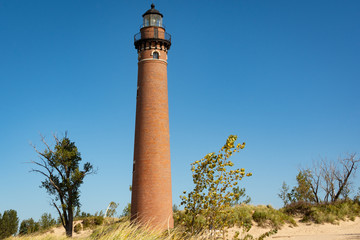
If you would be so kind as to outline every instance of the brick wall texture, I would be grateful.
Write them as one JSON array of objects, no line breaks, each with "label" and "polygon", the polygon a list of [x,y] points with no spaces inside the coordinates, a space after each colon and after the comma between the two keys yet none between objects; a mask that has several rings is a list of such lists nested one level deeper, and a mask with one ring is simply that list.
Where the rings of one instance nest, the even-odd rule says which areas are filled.
[{"label": "brick wall texture", "polygon": [[155,49],[148,49],[140,51],[138,67],[138,82],[136,114],[133,176],[131,208],[131,219],[142,223],[149,224],[154,228],[161,230],[173,227],[172,206],[171,175],[170,150],[169,127],[168,104],[167,75],[166,51],[157,49],[160,54],[160,60],[152,59],[151,54]]}]

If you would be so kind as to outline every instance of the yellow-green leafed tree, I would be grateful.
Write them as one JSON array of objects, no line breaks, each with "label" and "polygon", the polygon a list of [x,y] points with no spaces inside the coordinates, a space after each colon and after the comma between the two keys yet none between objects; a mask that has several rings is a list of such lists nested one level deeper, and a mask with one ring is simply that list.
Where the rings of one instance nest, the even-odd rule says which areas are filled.
[{"label": "yellow-green leafed tree", "polygon": [[230,169],[235,165],[230,159],[231,156],[245,147],[245,143],[241,143],[236,144],[237,135],[230,135],[225,144],[217,154],[213,152],[208,154],[203,158],[191,164],[192,177],[195,185],[193,190],[188,193],[184,190],[184,195],[180,196],[182,201],[181,203],[184,207],[185,213],[180,222],[190,234],[197,234],[207,229],[213,236],[217,229],[223,232],[228,226],[228,220],[230,212],[228,210],[232,202],[238,198],[237,193],[233,189],[243,177],[253,175],[250,173],[246,173],[244,168],[238,169]]}]

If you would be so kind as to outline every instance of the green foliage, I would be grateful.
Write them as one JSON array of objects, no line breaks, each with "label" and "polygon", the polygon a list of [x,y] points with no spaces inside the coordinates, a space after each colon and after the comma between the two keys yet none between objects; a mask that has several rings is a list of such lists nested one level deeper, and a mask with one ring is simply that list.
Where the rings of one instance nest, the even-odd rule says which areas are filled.
[{"label": "green foliage", "polygon": [[236,144],[237,136],[230,135],[225,144],[218,153],[209,153],[202,159],[191,164],[192,175],[195,186],[193,190],[186,195],[186,191],[184,191],[184,195],[180,197],[182,201],[180,205],[184,205],[185,216],[180,223],[192,234],[196,234],[206,229],[215,232],[215,230],[224,230],[228,225],[228,210],[232,202],[236,202],[240,198],[240,193],[234,193],[233,189],[244,176],[251,176],[251,173],[246,174],[244,169],[228,170],[235,164],[228,159],[235,153],[238,152],[245,147],[245,143],[241,144]]},{"label": "green foliage", "polygon": [[299,202],[293,202],[287,205],[283,208],[282,209],[283,212],[289,215],[306,215],[310,210],[313,205],[313,204],[306,202],[301,201]]},{"label": "green foliage", "polygon": [[305,222],[311,221],[315,223],[326,223],[324,222],[332,223],[336,223],[336,221],[349,219],[354,220],[356,216],[360,216],[360,206],[358,202],[350,200],[345,201],[339,201],[332,203],[311,204],[306,202],[297,202],[290,204],[282,209],[286,214],[301,216],[301,220]]},{"label": "green foliage", "polygon": [[297,176],[296,175],[297,185],[295,188],[295,197],[296,201],[314,202],[315,200],[314,194],[312,193],[311,189],[311,185],[310,181],[311,173],[309,169],[305,170],[300,170]]},{"label": "green foliage", "polygon": [[174,203],[172,208],[173,212],[178,212],[179,210],[178,206],[175,204]]},{"label": "green foliage", "polygon": [[16,211],[11,209],[12,210],[7,210],[1,215],[0,213],[0,239],[4,239],[13,235],[17,232],[19,223],[19,220],[17,216],[17,212]]},{"label": "green foliage", "polygon": [[79,223],[77,223],[74,227],[74,232],[76,233],[80,233],[81,230],[82,232],[82,225]]},{"label": "green foliage", "polygon": [[249,231],[252,226],[254,222],[263,227],[267,226],[271,226],[273,228],[279,228],[286,223],[291,225],[296,226],[296,223],[292,216],[290,216],[281,211],[278,210],[269,205],[265,206],[260,205],[256,206],[241,204],[229,209],[229,219],[228,217],[229,224],[227,225],[242,227],[245,231]]},{"label": "green foliage", "polygon": [[80,217],[82,218],[89,217],[92,215],[89,213],[83,212],[82,211]]},{"label": "green foliage", "polygon": [[97,225],[102,225],[104,221],[104,217],[100,216],[96,216],[95,218],[94,216],[94,224]]},{"label": "green foliage", "polygon": [[267,217],[266,213],[262,210],[256,210],[253,214],[253,218],[255,222],[257,222],[260,226],[264,226],[265,220],[266,222]]},{"label": "green foliage", "polygon": [[130,217],[131,211],[131,203],[128,203],[123,210],[122,215],[120,216],[125,217]]},{"label": "green foliage", "polygon": [[85,218],[85,220],[84,218],[82,222],[83,228],[84,229],[86,229],[91,227],[92,226],[90,218]]},{"label": "green foliage", "polygon": [[289,192],[290,187],[285,183],[287,182],[283,182],[282,187],[279,194],[278,193],[279,198],[283,201],[284,206],[288,205],[291,201],[291,196]]},{"label": "green foliage", "polygon": [[[90,217],[93,216],[89,213],[87,213],[83,211],[81,211],[80,207],[77,207],[76,209],[75,216],[74,214],[75,219],[79,220],[80,219],[87,218],[85,217]],[[58,222],[61,223],[61,222],[62,221]]]},{"label": "green foliage", "polygon": [[228,224],[232,226],[237,226],[243,228],[246,232],[250,230],[252,226],[253,223],[252,214],[254,211],[254,207],[249,205],[238,205],[232,208],[231,209],[231,215],[230,213],[231,218],[228,220],[232,223]]},{"label": "green foliage", "polygon": [[82,223],[83,229],[89,229],[87,228],[93,229],[97,226],[102,225],[104,222],[104,217],[102,216],[96,216],[92,217],[88,217],[84,219],[83,219]]},{"label": "green foliage", "polygon": [[85,163],[81,171],[79,166],[81,159],[80,153],[74,143],[66,136],[60,140],[55,136],[54,136],[56,143],[53,150],[45,141],[43,137],[42,140],[46,147],[44,151],[40,151],[35,147],[35,151],[39,154],[41,161],[39,162],[31,162],[41,169],[33,169],[33,171],[42,174],[46,178],[42,182],[41,187],[45,188],[49,194],[49,195],[54,196],[53,205],[57,210],[59,214],[61,222],[65,229],[67,236],[71,237],[72,233],[73,219],[73,209],[80,206],[80,186],[83,182],[86,175],[94,173],[93,166],[89,163]]},{"label": "green foliage", "polygon": [[283,212],[275,209],[269,205],[267,206],[258,206],[255,210],[252,216],[253,220],[260,226],[266,226],[268,225],[276,229],[280,228],[280,227],[286,223],[288,223],[294,226],[296,226],[296,222],[295,221],[292,217],[287,215]]},{"label": "green foliage", "polygon": [[[230,203],[231,207],[232,206],[238,205],[243,203],[248,204],[251,202],[251,198],[245,194],[246,190],[245,188],[241,188],[240,190],[239,186],[233,188],[233,192],[235,197],[234,198]],[[244,200],[241,199],[245,198],[244,199]]]},{"label": "green foliage", "polygon": [[100,216],[104,217],[105,214],[104,213],[101,209],[99,213],[98,211],[96,212],[95,212],[94,216]]},{"label": "green foliage", "polygon": [[34,233],[40,230],[40,226],[38,222],[36,222],[31,218],[29,219],[23,220],[20,225],[19,234],[22,235],[33,233]]},{"label": "green foliage", "polygon": [[291,191],[289,192],[290,187],[289,187],[284,181],[282,187],[279,194],[278,193],[279,198],[283,201],[284,205],[285,206],[291,203],[298,202],[316,202],[315,196],[312,190],[312,186],[311,182],[312,176],[313,178],[311,171],[308,169],[304,170],[300,170],[296,177],[297,182],[297,186],[293,187]]},{"label": "green foliage", "polygon": [[[227,226],[236,226],[242,228],[244,233],[248,232],[255,222],[258,226],[266,227],[270,226],[272,229],[268,234],[274,234],[276,230],[280,228],[285,224],[289,224],[296,227],[296,222],[292,216],[286,214],[284,211],[275,209],[269,205],[265,206],[257,206],[242,204],[227,209],[227,213],[223,215],[227,216]],[[174,218],[177,226],[186,218],[190,218],[190,216],[183,211],[175,212]],[[240,238],[240,233],[235,235],[233,239],[256,239],[250,235],[246,235],[244,238]],[[204,224],[205,220],[203,216],[202,216],[197,219],[200,224]],[[263,239],[259,237],[258,239]]]},{"label": "green foliage", "polygon": [[325,202],[325,203],[351,199],[349,195],[352,190],[352,184],[351,179],[354,178],[356,172],[360,164],[360,158],[356,158],[356,153],[352,153],[343,158],[340,157],[337,161],[329,161],[325,159],[315,162],[312,168],[303,169],[299,171],[298,175],[296,176],[297,186],[293,187],[289,193],[289,187],[284,183],[281,191],[278,195],[283,201],[285,206],[290,203],[299,202],[320,203]]},{"label": "green foliage", "polygon": [[115,217],[116,211],[117,208],[119,204],[116,203],[112,201],[111,203],[110,201],[110,203],[105,214],[105,217]]},{"label": "green foliage", "polygon": [[34,233],[40,231],[44,231],[52,227],[57,224],[56,220],[52,218],[51,214],[45,213],[44,213],[38,222],[34,221],[32,218],[28,219],[22,221],[20,225],[19,234],[22,235]]},{"label": "green foliage", "polygon": [[52,218],[51,214],[49,213],[44,213],[41,217],[39,221],[40,228],[41,230],[45,230],[50,228],[55,225],[56,225],[56,220]]}]

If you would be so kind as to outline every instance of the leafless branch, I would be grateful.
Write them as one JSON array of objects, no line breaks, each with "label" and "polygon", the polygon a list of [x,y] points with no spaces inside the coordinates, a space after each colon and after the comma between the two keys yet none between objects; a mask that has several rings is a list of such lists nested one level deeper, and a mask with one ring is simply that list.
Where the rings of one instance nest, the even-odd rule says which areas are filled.
[{"label": "leafless branch", "polygon": [[64,228],[66,228],[63,217],[58,207],[54,201],[52,202],[54,207],[57,209],[59,216],[61,220],[61,222]]},{"label": "leafless branch", "polygon": [[[47,155],[42,152],[39,151],[36,147],[36,146],[31,143],[30,143],[31,145],[34,149],[39,155],[47,160],[51,165],[59,174],[64,181],[65,179],[65,178],[60,170],[52,160],[52,159],[47,156]],[[45,140],[45,138],[44,136],[40,134],[41,138],[41,140],[45,145],[50,153],[54,154],[50,147]],[[56,138],[57,143],[59,140],[54,136],[54,138]],[[46,162],[41,158],[44,163]]]}]

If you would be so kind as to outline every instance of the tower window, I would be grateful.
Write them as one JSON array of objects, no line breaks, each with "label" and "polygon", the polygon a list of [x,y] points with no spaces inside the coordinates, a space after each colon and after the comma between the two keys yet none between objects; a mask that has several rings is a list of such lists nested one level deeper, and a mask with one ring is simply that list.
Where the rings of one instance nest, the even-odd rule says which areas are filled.
[{"label": "tower window", "polygon": [[159,59],[159,53],[155,51],[154,53],[153,51],[153,59]]}]

